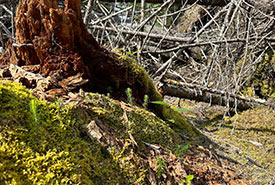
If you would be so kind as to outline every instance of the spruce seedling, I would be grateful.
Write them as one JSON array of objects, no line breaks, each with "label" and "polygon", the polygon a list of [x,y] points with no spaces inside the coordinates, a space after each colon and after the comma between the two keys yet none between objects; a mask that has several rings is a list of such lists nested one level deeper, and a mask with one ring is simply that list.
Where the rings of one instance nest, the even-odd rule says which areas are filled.
[{"label": "spruce seedling", "polygon": [[142,105],[144,109],[147,109],[148,103],[148,95],[145,95],[144,97],[144,101]]},{"label": "spruce seedling", "polygon": [[127,88],[126,91],[127,99],[129,104],[134,105],[134,99],[132,95],[132,91],[131,88]]},{"label": "spruce seedling", "polygon": [[32,115],[32,117],[36,124],[37,122],[38,124],[39,118],[38,112],[37,109],[38,111],[37,105],[38,107],[38,102],[34,99],[33,98],[30,102],[30,106],[29,104],[30,108],[30,111]]},{"label": "spruce seedling", "polygon": [[157,160],[157,172],[159,179],[161,177],[164,171],[167,166],[167,162],[166,159],[162,158],[163,157],[158,157]]}]

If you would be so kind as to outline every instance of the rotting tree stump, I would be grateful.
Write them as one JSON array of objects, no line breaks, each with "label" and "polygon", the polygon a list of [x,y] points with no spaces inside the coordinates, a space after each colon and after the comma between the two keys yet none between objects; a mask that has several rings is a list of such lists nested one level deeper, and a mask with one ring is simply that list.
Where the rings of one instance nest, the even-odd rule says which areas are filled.
[{"label": "rotting tree stump", "polygon": [[[103,93],[107,93],[108,89],[112,89],[112,96],[117,99],[126,98],[125,91],[128,87],[132,89],[133,96],[137,104],[141,105],[145,94],[150,94],[150,91],[154,91],[154,87],[150,82],[150,85],[146,84],[146,80],[138,78],[132,74],[132,69],[128,66],[124,66],[117,55],[99,46],[95,39],[88,32],[82,19],[81,12],[81,0],[65,0],[64,10],[58,8],[56,0],[26,0],[20,2],[17,8],[15,21],[16,31],[16,42],[10,40],[7,45],[7,51],[1,58],[0,65],[14,64],[19,66],[40,64],[40,68],[39,72],[45,77],[54,75],[58,75],[61,80],[81,73],[83,78],[88,79],[89,82],[80,87],[87,91]],[[159,99],[159,95],[151,96],[151,100]]]}]

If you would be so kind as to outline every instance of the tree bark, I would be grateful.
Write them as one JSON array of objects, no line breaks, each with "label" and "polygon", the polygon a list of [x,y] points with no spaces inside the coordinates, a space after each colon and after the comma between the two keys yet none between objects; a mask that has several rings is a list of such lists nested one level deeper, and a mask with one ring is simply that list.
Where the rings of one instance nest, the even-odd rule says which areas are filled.
[{"label": "tree bark", "polygon": [[239,96],[229,92],[210,89],[205,87],[200,87],[202,86],[188,84],[184,83],[180,83],[176,81],[170,80],[163,80],[164,84],[160,87],[160,90],[163,95],[167,95],[181,98],[204,102],[209,103],[213,105],[217,105],[233,107],[237,106],[237,109],[241,110],[245,110],[251,108],[256,105],[262,105],[269,106],[275,108],[275,104],[267,101],[265,100],[245,97]]}]

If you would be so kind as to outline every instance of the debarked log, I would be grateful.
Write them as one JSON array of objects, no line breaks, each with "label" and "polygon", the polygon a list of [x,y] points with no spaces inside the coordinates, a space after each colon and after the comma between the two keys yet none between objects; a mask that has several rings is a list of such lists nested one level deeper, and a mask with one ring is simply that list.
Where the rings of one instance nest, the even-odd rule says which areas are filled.
[{"label": "debarked log", "polygon": [[270,102],[266,100],[261,99],[251,98],[240,96],[230,92],[208,88],[197,85],[189,84],[185,83],[177,82],[173,80],[163,80],[161,85],[159,89],[163,96],[164,95],[172,96],[176,97],[192,100],[209,103],[212,105],[217,105],[233,107],[237,107],[238,110],[245,110],[253,107],[257,105],[262,105],[269,106],[273,108],[275,108],[275,103]]}]

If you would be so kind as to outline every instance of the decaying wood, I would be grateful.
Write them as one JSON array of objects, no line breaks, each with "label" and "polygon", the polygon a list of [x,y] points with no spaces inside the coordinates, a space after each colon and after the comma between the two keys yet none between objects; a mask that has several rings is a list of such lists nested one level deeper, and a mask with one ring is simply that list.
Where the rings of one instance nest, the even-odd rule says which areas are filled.
[{"label": "decaying wood", "polygon": [[8,68],[7,66],[0,66],[0,78],[7,78],[12,77],[11,74],[11,73]]},{"label": "decaying wood", "polygon": [[51,87],[51,83],[49,78],[45,78],[41,75],[39,74],[35,74],[31,72],[28,72],[17,66],[12,64],[10,64],[8,69],[10,72],[12,77],[15,82],[19,82],[26,86],[27,87],[33,89],[35,88],[41,91],[44,91]]},{"label": "decaying wood", "polygon": [[77,74],[64,79],[58,83],[62,88],[68,91],[71,91],[77,88],[78,87],[79,87],[88,82],[88,79],[84,79],[82,78],[83,74],[79,73]]},{"label": "decaying wood", "polygon": [[161,85],[160,89],[163,95],[165,95],[177,97],[198,101],[209,103],[212,105],[218,105],[232,107],[236,107],[240,110],[243,110],[251,108],[257,105],[262,105],[269,106],[275,108],[275,104],[267,101],[266,100],[244,97],[229,92],[218,90],[208,88],[197,85],[189,84],[185,83],[181,83],[171,80],[162,80],[163,84]]},{"label": "decaying wood", "polygon": [[[114,133],[112,134],[104,124],[98,119],[94,119],[96,120],[92,120],[89,124],[86,125],[86,132],[89,137],[93,140],[95,140],[97,141],[107,148],[111,148],[111,147],[116,151],[114,152],[119,152],[122,150],[123,146],[123,144],[117,140],[114,136]],[[113,132],[115,131],[111,131]]]},{"label": "decaying wood", "polygon": [[[138,104],[142,104],[144,96],[148,90],[139,86],[143,86],[138,79],[134,78],[128,66],[123,66],[117,55],[102,48],[87,30],[82,18],[81,11],[81,0],[65,0],[64,9],[59,9],[56,0],[28,0],[18,2],[17,15],[15,19],[16,33],[16,41],[8,40],[6,52],[1,56],[0,65],[8,65],[13,64],[19,66],[26,66],[40,65],[39,72],[43,77],[51,79],[51,83],[57,88],[69,91],[81,88],[87,91],[91,91],[103,93],[107,93],[108,89],[112,89],[112,97],[119,99],[127,98],[125,91],[127,87],[132,89],[133,96]],[[29,85],[32,89],[35,84],[31,82]]]},{"label": "decaying wood", "polygon": [[27,66],[22,66],[21,68],[26,71],[29,72],[35,73],[39,73],[40,67],[40,65],[25,65]]},{"label": "decaying wood", "polygon": [[88,80],[87,79],[83,79],[83,74],[79,73],[76,75],[65,78],[64,79],[60,76],[55,75],[49,76],[45,78],[40,74],[36,74],[32,72],[37,70],[37,65],[31,66],[23,66],[21,67],[11,64],[8,66],[0,66],[0,78],[3,79],[11,79],[16,82],[22,83],[25,86],[29,88],[35,93],[43,94],[44,99],[45,98],[52,98],[56,96],[64,96],[70,91],[76,90],[84,84],[88,82]]}]

